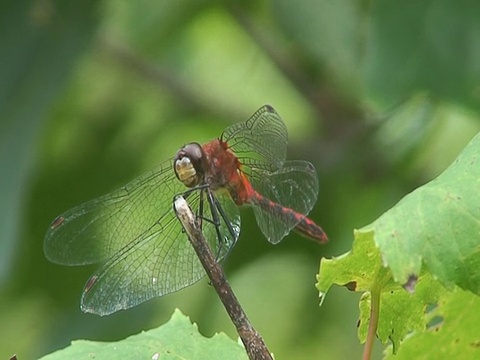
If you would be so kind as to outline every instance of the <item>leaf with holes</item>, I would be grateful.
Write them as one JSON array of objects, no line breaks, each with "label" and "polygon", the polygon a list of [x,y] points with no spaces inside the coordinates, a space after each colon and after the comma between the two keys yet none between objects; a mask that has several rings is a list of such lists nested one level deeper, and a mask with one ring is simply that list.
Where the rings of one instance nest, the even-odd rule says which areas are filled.
[{"label": "leaf with holes", "polygon": [[395,351],[399,346],[401,341],[410,333],[414,331],[421,331],[426,328],[427,322],[425,311],[427,305],[436,303],[440,295],[446,290],[428,274],[423,274],[419,278],[414,293],[407,292],[399,284],[394,282],[391,273],[388,268],[383,267],[379,250],[374,243],[373,232],[363,233],[355,230],[355,239],[352,251],[340,257],[333,259],[322,259],[317,287],[323,297],[333,284],[345,285],[348,289],[359,292],[364,292],[359,303],[360,309],[358,335],[361,342],[365,342],[371,315],[372,294],[379,297],[380,304],[378,318],[377,336],[384,343],[391,339]]},{"label": "leaf with holes", "polygon": [[[378,318],[377,335],[382,342],[392,341],[394,351],[408,334],[424,332],[429,321],[426,313],[429,306],[440,303],[440,298],[448,292],[442,285],[449,289],[461,288],[476,294],[480,292],[480,136],[477,135],[450,166],[437,178],[407,195],[395,206],[370,225],[356,231],[352,251],[334,259],[322,259],[317,286],[322,299],[333,284],[341,285],[358,292],[364,292],[360,304],[359,338],[362,342],[366,339],[368,327],[373,312]],[[374,301],[380,304],[375,310]]]},{"label": "leaf with holes", "polygon": [[454,292],[444,292],[438,302],[438,306],[434,307],[427,314],[427,319],[428,323],[426,331],[419,333],[413,333],[403,344],[395,356],[391,356],[391,349],[385,349],[386,359],[404,360],[417,359],[460,359],[464,360],[471,359],[478,359],[480,352],[480,314],[478,310],[480,307],[480,297],[468,292],[456,288]]}]

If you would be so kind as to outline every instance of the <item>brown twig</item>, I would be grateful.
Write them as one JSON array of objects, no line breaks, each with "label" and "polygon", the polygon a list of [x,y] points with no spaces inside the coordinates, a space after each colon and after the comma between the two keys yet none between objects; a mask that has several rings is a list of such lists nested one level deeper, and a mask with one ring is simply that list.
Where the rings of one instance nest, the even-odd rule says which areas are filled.
[{"label": "brown twig", "polygon": [[252,326],[237,299],[227,280],[223,269],[215,259],[202,233],[196,224],[195,218],[183,196],[178,196],[174,202],[174,207],[176,214],[187,234],[189,239],[197,254],[209,278],[212,285],[215,289],[229,316],[234,324],[247,352],[249,359],[262,360],[264,359],[269,360],[273,359],[261,336]]}]

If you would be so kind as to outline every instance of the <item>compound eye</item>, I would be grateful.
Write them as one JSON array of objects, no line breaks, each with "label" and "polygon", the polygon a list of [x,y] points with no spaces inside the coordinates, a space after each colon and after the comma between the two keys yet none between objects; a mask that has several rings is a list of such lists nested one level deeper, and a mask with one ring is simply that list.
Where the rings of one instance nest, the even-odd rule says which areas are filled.
[{"label": "compound eye", "polygon": [[201,145],[197,143],[191,143],[186,145],[180,150],[183,150],[186,157],[190,158],[191,161],[196,165],[200,165],[203,157],[203,151]]},{"label": "compound eye", "polygon": [[203,151],[201,147],[198,143],[190,143],[181,148],[177,153],[174,159],[174,170],[177,177],[186,187],[193,187],[199,184],[202,178],[204,171],[202,164],[203,160]]}]

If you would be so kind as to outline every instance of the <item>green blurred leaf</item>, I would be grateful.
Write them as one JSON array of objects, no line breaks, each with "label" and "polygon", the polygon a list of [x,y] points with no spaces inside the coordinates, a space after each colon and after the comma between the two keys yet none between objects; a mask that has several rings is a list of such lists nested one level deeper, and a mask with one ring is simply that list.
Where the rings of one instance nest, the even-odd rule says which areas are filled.
[{"label": "green blurred leaf", "polygon": [[195,16],[211,3],[209,0],[203,0],[192,2],[187,0],[183,0],[160,2],[153,4],[148,0],[131,1],[111,0],[104,3],[106,16],[104,20],[105,26],[109,29],[109,33],[126,40],[129,43],[135,43],[137,49],[142,49],[142,53],[149,53],[153,58],[156,54],[162,56],[173,56],[169,53],[165,53],[164,45],[178,41],[178,35],[182,33]]},{"label": "green blurred leaf", "polygon": [[397,103],[399,100],[407,98],[413,93],[420,91],[426,91],[434,97],[463,104],[480,111],[479,101],[480,55],[479,39],[480,29],[480,8],[476,0],[463,0],[459,1],[439,0],[422,1],[408,0],[392,2],[387,1],[373,2],[371,21],[367,38],[366,55],[364,65],[366,86],[371,95],[387,104]]},{"label": "green blurred leaf", "polygon": [[238,359],[248,359],[243,347],[222,333],[217,334],[211,338],[205,338],[199,333],[196,325],[191,323],[188,317],[184,316],[180,311],[176,310],[169,321],[161,327],[137,334],[120,341],[111,343],[82,340],[73,341],[71,346],[53,353],[42,358],[44,360],[85,358],[106,359],[116,358],[121,359]]},{"label": "green blurred leaf", "polygon": [[[365,100],[371,103],[374,99],[385,105],[396,104],[419,92],[426,92],[434,98],[459,103],[479,111],[480,46],[480,8],[476,0],[463,0],[457,1],[441,0],[419,1],[414,0],[369,2],[340,0],[336,1],[318,1],[302,0],[294,2],[281,0],[275,3],[275,9],[280,23],[286,33],[301,46],[303,51],[312,57],[316,68],[321,71],[324,79],[332,79],[331,83],[345,91],[359,93],[365,88],[367,92]],[[362,76],[364,86],[360,86]]]},{"label": "green blurred leaf", "polygon": [[358,83],[360,76],[359,58],[361,54],[362,38],[364,34],[362,30],[362,15],[360,2],[346,0],[328,1],[312,1],[308,0],[290,1],[283,0],[275,2],[275,10],[281,25],[288,34],[301,45],[306,53],[314,57],[317,68],[325,67],[325,77],[332,79],[336,86],[342,84],[343,90],[356,91],[360,88],[352,85],[352,83]]},{"label": "green blurred leaf", "polygon": [[77,59],[89,45],[97,24],[95,1],[71,1],[67,2],[42,0],[44,1],[7,1],[0,4],[0,41],[2,54],[0,60],[0,168],[2,172],[0,179],[0,239],[0,276],[6,276],[15,247],[21,222],[20,214],[24,196],[27,191],[30,168],[35,158],[36,139],[41,128],[41,122],[50,105],[66,83],[69,74]]}]

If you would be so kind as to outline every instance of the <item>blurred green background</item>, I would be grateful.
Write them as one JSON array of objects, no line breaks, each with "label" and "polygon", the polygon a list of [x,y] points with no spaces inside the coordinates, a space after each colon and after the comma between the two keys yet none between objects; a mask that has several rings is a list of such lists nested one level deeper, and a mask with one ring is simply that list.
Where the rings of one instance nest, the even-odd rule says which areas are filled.
[{"label": "blurred green background", "polygon": [[[476,0],[335,1],[289,0],[268,1],[101,1],[5,0],[0,5],[0,215],[0,359],[16,353],[20,359],[35,358],[68,345],[74,339],[115,340],[160,325],[170,317],[175,306],[191,317],[205,336],[222,330],[236,339],[236,334],[212,288],[204,281],[175,294],[152,300],[135,308],[102,318],[81,313],[79,303],[82,287],[95,267],[71,268],[51,264],[43,257],[43,237],[53,217],[80,203],[111,191],[175,154],[178,147],[189,141],[203,142],[218,136],[227,125],[244,120],[265,102],[273,105],[284,119],[289,131],[289,157],[313,161],[321,178],[319,200],[310,216],[325,228],[332,242],[323,248],[292,233],[275,247],[263,238],[249,209],[242,210],[242,237],[225,265],[229,280],[251,320],[278,359],[360,358],[362,349],[356,337],[359,295],[336,287],[320,308],[314,284],[320,258],[338,256],[351,248],[353,229],[368,224],[410,191],[439,174],[480,128],[480,6]],[[382,347],[377,345],[375,357],[380,358]]]}]

